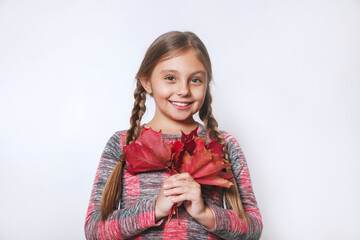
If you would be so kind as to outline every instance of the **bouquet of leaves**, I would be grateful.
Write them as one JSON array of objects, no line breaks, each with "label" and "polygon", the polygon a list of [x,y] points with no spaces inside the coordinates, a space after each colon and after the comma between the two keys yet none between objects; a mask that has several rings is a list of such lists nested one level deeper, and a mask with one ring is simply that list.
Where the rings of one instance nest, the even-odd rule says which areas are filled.
[{"label": "bouquet of leaves", "polygon": [[[188,134],[182,132],[182,136],[180,140],[176,140],[170,144],[164,143],[161,131],[157,132],[149,128],[143,127],[139,137],[131,144],[124,147],[127,162],[130,163],[125,167],[130,173],[134,174],[144,172],[159,170],[167,170],[172,174],[183,173],[187,172],[200,184],[224,187],[229,187],[233,184],[228,180],[233,176],[226,174],[223,170],[230,166],[229,162],[224,159],[223,149],[223,145],[214,140],[206,144],[206,137],[198,137],[197,133],[198,127]],[[169,215],[170,219],[176,207],[175,205]]]}]

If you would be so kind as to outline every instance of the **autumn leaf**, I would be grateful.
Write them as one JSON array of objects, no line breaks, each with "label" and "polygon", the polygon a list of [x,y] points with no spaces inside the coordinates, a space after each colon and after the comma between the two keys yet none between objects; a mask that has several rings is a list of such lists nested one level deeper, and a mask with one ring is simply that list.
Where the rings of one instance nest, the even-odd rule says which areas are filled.
[{"label": "autumn leaf", "polygon": [[176,140],[170,145],[165,145],[161,131],[157,132],[149,128],[143,128],[140,135],[136,141],[129,145],[124,147],[127,162],[129,163],[126,168],[131,173],[135,173],[167,169],[173,174],[184,172],[188,172],[198,183],[202,184],[226,187],[230,187],[232,184],[228,179],[233,176],[222,171],[231,165],[223,158],[223,144],[213,140],[206,145],[206,137],[198,137],[197,132],[198,127],[188,134],[182,133],[181,141]]},{"label": "autumn leaf", "polygon": [[220,177],[225,179],[229,179],[233,177],[234,175],[226,173],[227,172],[222,171],[217,175]]},{"label": "autumn leaf", "polygon": [[196,148],[196,142],[194,140],[198,135],[197,136],[197,131],[199,126],[198,125],[195,129],[188,134],[185,134],[182,130],[181,133],[182,133],[181,142],[184,144],[183,149],[189,153],[191,155],[193,155],[193,153]]},{"label": "autumn leaf", "polygon": [[228,179],[223,178],[224,176],[229,177],[226,175],[221,170],[229,167],[229,163],[225,163],[223,159],[218,156],[213,156],[209,150],[203,149],[200,150],[196,149],[193,156],[186,152],[185,153],[183,159],[183,163],[181,168],[181,172],[186,172],[190,174],[194,179],[196,181],[201,184],[211,185],[223,187],[229,187],[234,184],[227,180]]},{"label": "autumn leaf", "polygon": [[182,162],[182,156],[184,151],[183,148],[183,143],[177,140],[175,140],[172,145],[171,150],[171,158],[173,165],[172,163],[171,169],[173,173],[178,173],[181,168]]},{"label": "autumn leaf", "polygon": [[206,149],[207,149],[211,150],[212,154],[218,154],[222,156],[223,155],[223,151],[222,150],[224,145],[219,143],[220,142],[212,140],[211,142],[206,145]]},{"label": "autumn leaf", "polygon": [[126,161],[130,164],[125,168],[131,173],[136,173],[150,171],[159,170],[168,168],[171,164],[170,160],[171,156],[171,150],[170,146],[165,145],[163,139],[161,130],[158,132],[154,131],[150,128],[145,128],[143,127],[139,137],[136,141],[124,147],[124,151],[126,155]]},{"label": "autumn leaf", "polygon": [[224,187],[228,188],[233,185],[233,183],[226,179],[219,176],[220,175],[212,174],[214,175],[209,175],[205,177],[199,178],[196,179],[197,182],[201,184],[207,185],[211,185],[215,186]]}]

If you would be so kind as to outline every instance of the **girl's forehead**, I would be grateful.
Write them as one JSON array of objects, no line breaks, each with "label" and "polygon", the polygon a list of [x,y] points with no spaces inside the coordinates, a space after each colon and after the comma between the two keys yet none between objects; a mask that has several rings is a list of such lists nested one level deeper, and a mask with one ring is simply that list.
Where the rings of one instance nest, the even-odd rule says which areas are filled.
[{"label": "girl's forehead", "polygon": [[160,62],[172,59],[173,58],[178,57],[182,55],[184,55],[190,52],[193,52],[196,56],[196,51],[194,49],[190,48],[185,50],[179,49],[173,50],[165,54],[160,58],[159,62]]},{"label": "girl's forehead", "polygon": [[[185,64],[189,62],[190,61],[192,62],[193,66],[198,68],[200,67],[205,69],[205,66],[197,54],[193,49],[188,49],[190,50],[183,51],[169,52],[171,53],[165,55],[161,58],[160,59],[155,66],[155,68],[159,68],[160,66],[171,65],[176,66],[176,65],[181,63]],[[183,57],[187,59],[187,61],[183,61],[179,60],[179,57]]]}]

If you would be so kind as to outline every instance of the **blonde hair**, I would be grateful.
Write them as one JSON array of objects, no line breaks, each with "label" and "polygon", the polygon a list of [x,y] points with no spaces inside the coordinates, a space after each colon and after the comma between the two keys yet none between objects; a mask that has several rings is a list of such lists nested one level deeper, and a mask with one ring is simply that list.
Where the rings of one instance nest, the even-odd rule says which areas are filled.
[{"label": "blonde hair", "polygon": [[[184,32],[174,31],[170,31],[158,37],[150,46],[147,51],[136,75],[137,83],[134,93],[134,105],[130,119],[130,127],[126,134],[124,146],[131,144],[138,136],[140,132],[142,117],[146,110],[145,102],[146,100],[146,92],[140,82],[140,78],[144,77],[149,78],[154,68],[160,60],[167,59],[191,49],[193,49],[204,66],[207,72],[208,79],[207,84],[211,83],[212,77],[212,70],[210,58],[206,48],[202,41],[193,33],[188,31]],[[105,221],[109,215],[113,212],[120,198],[122,189],[122,172],[126,157],[123,150],[119,161],[112,172],[105,186],[101,201],[101,207],[102,221]],[[211,106],[212,100],[209,86],[207,87],[206,96],[202,107],[199,112],[199,117],[204,123],[210,139],[218,141],[224,145],[223,151],[226,159],[228,160],[226,141],[223,137],[218,128],[218,124],[213,115]],[[243,209],[236,181],[234,177],[229,180],[234,184],[229,188],[225,190],[226,199],[238,217],[246,220],[244,209]],[[232,171],[230,167],[225,171],[232,176]]]}]

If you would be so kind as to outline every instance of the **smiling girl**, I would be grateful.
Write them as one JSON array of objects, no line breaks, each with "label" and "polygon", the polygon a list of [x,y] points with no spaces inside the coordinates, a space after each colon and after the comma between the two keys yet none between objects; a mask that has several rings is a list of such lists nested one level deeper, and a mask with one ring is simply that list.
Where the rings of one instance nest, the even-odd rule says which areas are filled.
[{"label": "smiling girl", "polygon": [[[137,85],[134,94],[135,102],[130,121],[131,126],[129,130],[116,132],[107,143],[101,158],[94,182],[86,218],[85,233],[87,239],[252,239],[259,239],[262,231],[262,221],[252,188],[249,172],[244,156],[235,138],[225,131],[218,130],[218,125],[212,113],[210,87],[212,76],[211,62],[206,48],[200,39],[193,33],[172,31],[162,35],[153,42],[146,53],[136,77]],[[225,160],[231,165],[226,170],[231,176],[232,187],[226,188],[215,186],[209,187],[198,183],[189,173],[180,173],[172,175],[167,171],[162,170],[133,173],[129,171],[124,147],[134,143],[144,129],[162,133],[164,144],[171,144],[182,137],[181,131],[187,134],[194,131],[200,137],[205,137],[207,142],[214,140],[224,145],[222,150]],[[147,94],[153,97],[156,105],[155,114],[151,121],[142,126],[141,119],[146,109],[145,102]],[[178,206],[177,216],[167,219],[174,206]],[[195,121],[193,117],[197,112],[204,125]]]},{"label": "smiling girl", "polygon": [[145,125],[156,131],[162,130],[163,133],[179,134],[181,129],[187,133],[197,127],[198,123],[193,119],[193,115],[198,112],[203,104],[207,87],[207,79],[206,70],[203,64],[199,61],[195,52],[193,49],[191,49],[181,54],[175,52],[171,59],[160,61],[155,67],[151,74],[150,78],[144,77],[140,77],[140,82],[147,92],[154,98],[156,105],[155,115],[151,121]]}]

